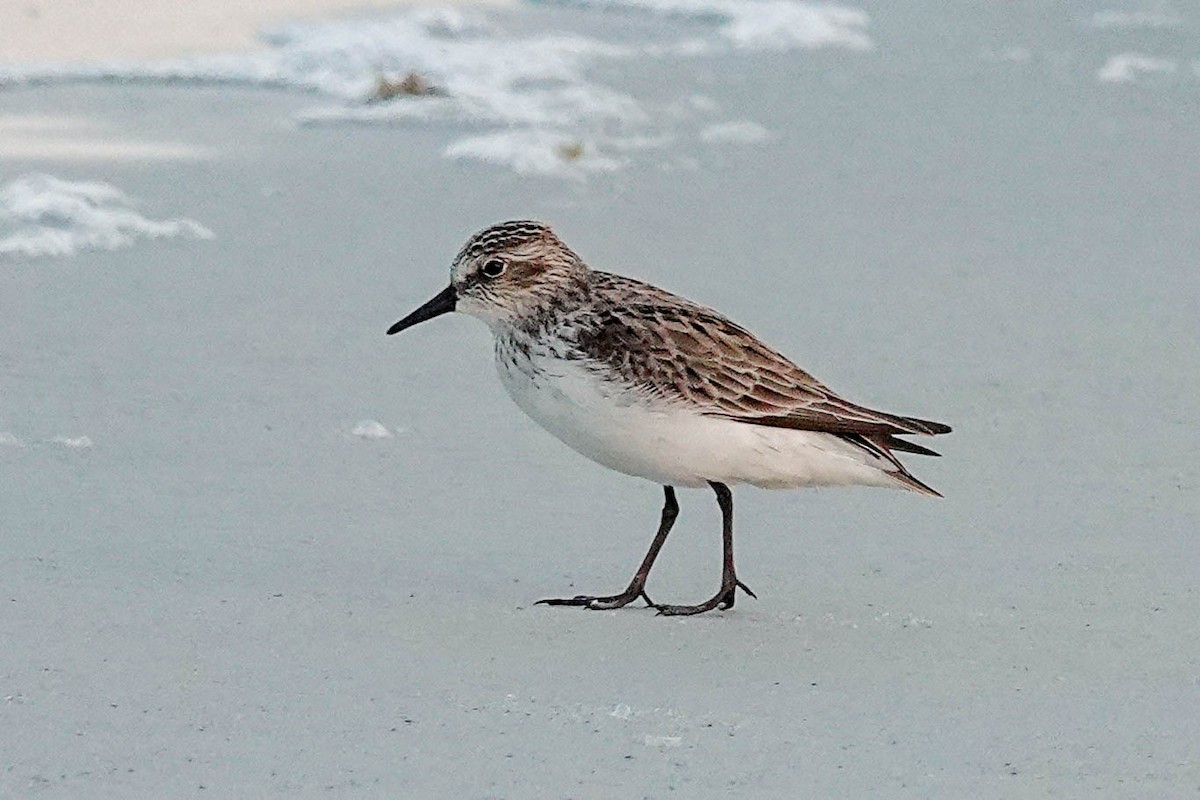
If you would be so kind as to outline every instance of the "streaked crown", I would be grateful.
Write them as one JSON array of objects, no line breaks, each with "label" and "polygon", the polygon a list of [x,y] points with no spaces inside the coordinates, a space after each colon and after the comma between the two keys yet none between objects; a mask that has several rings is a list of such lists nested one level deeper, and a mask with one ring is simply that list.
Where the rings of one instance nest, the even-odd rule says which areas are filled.
[{"label": "streaked crown", "polygon": [[547,224],[530,220],[513,220],[495,224],[476,233],[468,240],[455,258],[456,263],[485,254],[504,251],[544,240],[562,247],[562,243]]},{"label": "streaked crown", "polygon": [[586,280],[587,266],[544,223],[527,220],[514,220],[493,225],[473,235],[458,253],[451,270],[451,279],[458,297],[457,310],[482,319],[490,325],[511,323],[520,318],[532,316],[542,311],[557,298],[561,299]]}]

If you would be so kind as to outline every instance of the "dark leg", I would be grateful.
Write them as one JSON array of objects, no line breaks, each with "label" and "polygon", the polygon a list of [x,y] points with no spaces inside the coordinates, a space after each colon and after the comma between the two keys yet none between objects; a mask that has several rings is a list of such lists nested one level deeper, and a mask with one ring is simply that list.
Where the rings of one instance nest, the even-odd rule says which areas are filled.
[{"label": "dark leg", "polygon": [[725,484],[717,482],[709,482],[717,496],[718,503],[722,511],[723,529],[723,567],[721,588],[716,595],[705,602],[697,605],[661,605],[655,606],[662,615],[689,615],[702,613],[716,608],[725,609],[734,607],[736,589],[740,588],[752,597],[757,597],[748,587],[737,579],[734,567],[732,535],[733,512],[731,491]]},{"label": "dark leg", "polygon": [[622,593],[611,596],[594,596],[580,595],[570,598],[554,598],[539,600],[536,604],[582,606],[590,609],[601,610],[621,608],[640,597],[644,599],[648,605],[654,605],[645,592],[644,587],[649,573],[677,517],[679,509],[673,486],[664,486],[665,499],[659,528],[647,554],[627,588]]}]

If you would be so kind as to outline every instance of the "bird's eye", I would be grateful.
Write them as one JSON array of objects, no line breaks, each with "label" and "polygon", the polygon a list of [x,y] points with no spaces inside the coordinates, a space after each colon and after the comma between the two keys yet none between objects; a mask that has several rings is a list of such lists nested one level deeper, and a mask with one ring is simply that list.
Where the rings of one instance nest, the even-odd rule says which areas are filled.
[{"label": "bird's eye", "polygon": [[507,266],[505,262],[499,259],[490,259],[481,266],[481,273],[488,278],[495,278],[501,275],[505,270]]}]

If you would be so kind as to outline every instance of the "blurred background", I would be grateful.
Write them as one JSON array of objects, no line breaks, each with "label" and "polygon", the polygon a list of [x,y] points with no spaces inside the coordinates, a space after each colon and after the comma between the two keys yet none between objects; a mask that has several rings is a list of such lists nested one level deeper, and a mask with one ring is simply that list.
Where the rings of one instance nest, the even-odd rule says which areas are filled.
[{"label": "blurred background", "polygon": [[[202,796],[552,798],[666,797],[1182,797],[1200,786],[1194,743],[1200,737],[1198,355],[1200,8],[1146,0],[981,3],[766,0],[576,0],[438,5],[292,0],[260,3],[0,0],[0,797],[158,797]],[[444,286],[451,259],[472,232],[504,218],[542,218],[593,267],[640,277],[727,313],[853,401],[953,424],[937,459],[906,460],[945,500],[878,491],[736,492],[739,575],[759,594],[728,612],[668,621],[643,608],[601,613],[531,606],[539,597],[619,591],[653,536],[662,491],[586,462],[521,416],[495,380],[486,328],[455,315],[389,340],[386,327]],[[683,513],[647,587],[660,602],[697,602],[719,584],[719,514],[708,492],[680,492]]]}]

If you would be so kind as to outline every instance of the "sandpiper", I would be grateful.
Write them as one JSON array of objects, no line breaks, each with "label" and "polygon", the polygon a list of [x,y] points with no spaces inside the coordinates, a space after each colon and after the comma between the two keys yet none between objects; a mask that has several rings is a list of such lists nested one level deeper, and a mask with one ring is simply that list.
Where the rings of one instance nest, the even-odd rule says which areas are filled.
[{"label": "sandpiper", "polygon": [[[736,576],[733,553],[732,485],[746,483],[766,488],[861,485],[907,489],[933,496],[941,495],[911,475],[892,452],[939,455],[899,435],[949,433],[945,424],[871,410],[845,400],[743,328],[710,309],[643,282],[590,268],[544,224],[534,221],[509,221],[486,228],[469,239],[452,264],[450,285],[388,330],[390,335],[453,310],[482,319],[493,332],[495,361],[503,386],[525,414],[573,449],[608,468],[662,484],[665,495],[659,528],[646,555],[626,589],[616,595],[545,599],[539,603],[601,609],[621,608],[640,597],[664,615],[687,615],[734,607],[737,588],[755,596]],[[720,588],[711,599],[695,605],[656,605],[644,591],[648,574],[678,514],[675,487],[712,487],[723,519],[723,567]]]}]

